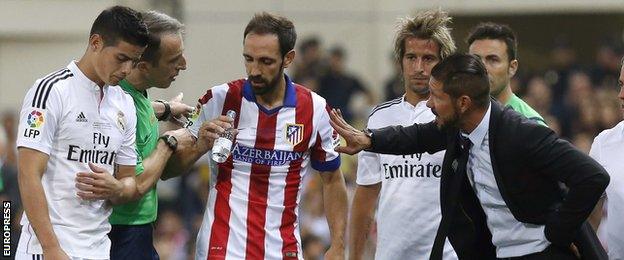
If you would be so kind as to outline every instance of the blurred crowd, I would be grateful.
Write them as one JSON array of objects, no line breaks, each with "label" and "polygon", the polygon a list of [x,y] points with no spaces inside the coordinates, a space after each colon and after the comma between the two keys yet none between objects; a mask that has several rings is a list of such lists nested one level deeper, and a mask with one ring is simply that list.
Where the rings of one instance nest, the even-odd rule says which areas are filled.
[{"label": "blurred crowd", "polygon": [[[601,131],[612,127],[622,120],[621,105],[617,98],[618,80],[623,52],[622,47],[614,41],[606,41],[595,48],[595,60],[587,65],[577,61],[577,51],[564,42],[557,42],[544,61],[550,64],[547,70],[538,71],[520,62],[520,71],[512,81],[512,90],[543,116],[550,127],[581,150],[588,152],[594,137]],[[370,110],[378,103],[403,95],[403,85],[397,66],[389,62],[387,66],[395,66],[395,73],[385,81],[384,86],[371,86],[347,68],[348,53],[345,48],[338,46],[326,48],[317,36],[301,40],[297,48],[297,60],[289,72],[295,81],[315,91],[326,99],[331,106],[340,109],[346,119],[363,128]],[[155,245],[162,259],[192,259],[196,235],[200,227],[209,189],[210,174],[206,158],[199,161],[190,174],[157,184],[160,202],[158,219],[155,225]],[[306,177],[299,210],[302,245],[306,259],[321,259],[329,243],[330,235],[324,213],[320,179],[317,173]],[[12,241],[15,249],[19,234],[19,219],[21,215],[17,176],[15,140],[18,120],[16,111],[6,111],[0,117],[0,199],[12,201],[13,231]],[[341,168],[345,176],[350,198],[355,188],[356,158],[343,155]],[[375,227],[370,237],[375,238]]]}]

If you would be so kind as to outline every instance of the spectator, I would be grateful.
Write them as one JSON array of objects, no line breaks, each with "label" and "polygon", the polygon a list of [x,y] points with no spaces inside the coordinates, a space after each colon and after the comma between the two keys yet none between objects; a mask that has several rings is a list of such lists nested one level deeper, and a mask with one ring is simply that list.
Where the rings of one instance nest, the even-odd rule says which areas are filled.
[{"label": "spectator", "polygon": [[375,99],[370,91],[363,86],[360,79],[348,73],[345,68],[346,54],[345,50],[341,47],[335,47],[330,51],[329,66],[329,70],[327,74],[320,78],[319,90],[318,94],[325,98],[330,106],[341,110],[344,117],[347,121],[352,121],[354,114],[349,107],[354,95],[360,93],[366,96],[368,105],[373,105]]}]

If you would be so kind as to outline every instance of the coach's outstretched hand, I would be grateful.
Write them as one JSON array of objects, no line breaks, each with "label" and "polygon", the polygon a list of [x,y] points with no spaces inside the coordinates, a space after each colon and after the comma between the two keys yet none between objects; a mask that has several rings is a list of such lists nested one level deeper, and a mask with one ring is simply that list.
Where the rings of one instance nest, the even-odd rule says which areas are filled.
[{"label": "coach's outstretched hand", "polygon": [[352,155],[371,146],[372,142],[371,138],[366,135],[363,131],[356,129],[347,123],[343,118],[340,110],[333,109],[330,112],[330,124],[338,133],[341,136],[346,140],[346,146],[339,146],[335,148],[335,151]]}]

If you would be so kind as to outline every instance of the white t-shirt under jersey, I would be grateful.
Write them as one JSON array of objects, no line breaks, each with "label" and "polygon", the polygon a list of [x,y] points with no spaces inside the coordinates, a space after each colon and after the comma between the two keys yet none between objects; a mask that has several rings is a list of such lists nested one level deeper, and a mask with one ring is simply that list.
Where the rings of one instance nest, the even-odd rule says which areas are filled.
[{"label": "white t-shirt under jersey", "polygon": [[[382,184],[380,194],[377,218],[378,235],[375,259],[428,259],[441,218],[439,187],[440,187],[441,167],[444,154],[444,150],[433,154],[391,155],[374,153],[363,151],[358,154],[357,184],[362,185]],[[420,102],[414,106],[407,102],[402,97],[382,104],[374,109],[369,118],[367,127],[373,129],[394,125],[400,125],[407,126],[416,123],[428,123],[436,117],[426,105],[426,101]],[[444,251],[444,259],[457,259],[452,247],[447,240]]]},{"label": "white t-shirt under jersey", "polygon": [[[75,179],[77,172],[91,172],[88,163],[92,162],[113,174],[114,164],[129,165],[136,165],[135,140],[136,114],[133,99],[117,86],[106,86],[102,89],[83,74],[73,61],[67,67],[36,81],[26,94],[21,111],[17,143],[17,147],[26,147],[50,155],[41,181],[47,202],[52,227],[62,249],[71,257],[94,259],[109,259],[110,243],[107,234],[110,230],[108,219],[112,209],[105,201],[86,201],[76,195]],[[17,251],[28,254],[42,254],[42,248],[25,213],[21,222],[23,226]]]},{"label": "white t-shirt under jersey", "polygon": [[595,138],[590,151],[590,155],[606,169],[610,176],[610,182],[606,190],[607,196],[607,214],[606,223],[607,243],[609,259],[624,259],[624,163],[622,156],[624,153],[624,122],[619,122],[614,128],[608,129],[602,132]]}]

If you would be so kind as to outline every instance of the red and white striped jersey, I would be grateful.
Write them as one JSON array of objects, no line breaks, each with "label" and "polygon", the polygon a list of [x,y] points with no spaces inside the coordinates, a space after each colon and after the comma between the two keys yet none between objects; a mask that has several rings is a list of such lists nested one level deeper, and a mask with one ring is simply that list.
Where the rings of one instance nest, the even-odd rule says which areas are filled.
[{"label": "red and white striped jersey", "polygon": [[286,89],[283,106],[269,110],[257,104],[250,84],[244,79],[213,87],[199,100],[199,116],[189,128],[195,136],[201,124],[233,110],[237,112],[234,125],[239,131],[233,143],[232,153],[224,163],[217,164],[211,160],[212,179],[211,189],[201,229],[197,240],[196,259],[303,259],[298,221],[298,208],[303,177],[313,168],[319,171],[335,171],[340,165],[340,156],[333,150],[338,143],[338,136],[329,123],[328,106],[323,98],[302,86],[295,84],[286,76]]}]

